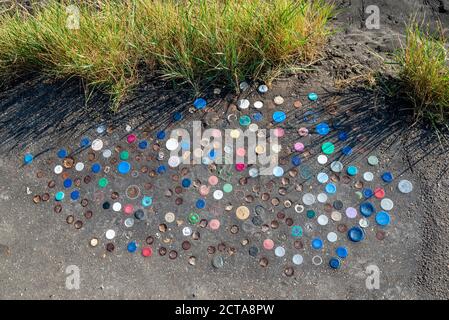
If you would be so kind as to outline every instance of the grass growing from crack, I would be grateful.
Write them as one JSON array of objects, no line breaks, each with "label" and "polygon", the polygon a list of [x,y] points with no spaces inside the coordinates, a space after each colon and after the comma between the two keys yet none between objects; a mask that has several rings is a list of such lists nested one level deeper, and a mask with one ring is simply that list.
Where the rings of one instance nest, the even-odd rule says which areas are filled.
[{"label": "grass growing from crack", "polygon": [[22,10],[15,10],[0,16],[0,75],[6,78],[25,69],[38,69],[47,74],[57,77],[80,76],[91,85],[101,87],[111,94],[116,108],[132,87],[136,85],[145,69],[160,74],[162,78],[190,85],[196,94],[211,84],[224,84],[237,89],[239,82],[245,79],[260,80],[269,82],[284,70],[296,66],[313,62],[319,55],[331,31],[327,23],[334,13],[334,6],[322,0],[199,0],[195,1],[179,0],[127,0],[123,1],[106,0],[102,1],[79,1],[79,29],[67,28],[68,13],[66,4],[50,0],[46,5],[36,6],[32,13]]},{"label": "grass growing from crack", "polygon": [[428,29],[421,26],[418,23],[414,22],[407,27],[406,34],[406,40],[396,57],[396,61],[400,65],[399,77],[404,90],[407,96],[413,103],[415,116],[429,120],[432,125],[439,125],[443,124],[447,126],[447,120],[449,120],[449,59],[447,42],[442,33],[433,36]]}]

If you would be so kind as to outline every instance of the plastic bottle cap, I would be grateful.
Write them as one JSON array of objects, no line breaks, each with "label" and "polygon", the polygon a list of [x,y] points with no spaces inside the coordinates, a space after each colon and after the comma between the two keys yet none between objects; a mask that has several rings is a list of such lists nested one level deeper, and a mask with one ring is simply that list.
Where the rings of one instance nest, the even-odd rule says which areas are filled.
[{"label": "plastic bottle cap", "polygon": [[342,171],[343,169],[343,164],[339,161],[335,161],[331,163],[331,169],[332,171],[337,173]]},{"label": "plastic bottle cap", "polygon": [[108,149],[105,149],[102,154],[104,158],[108,158],[112,155],[112,151]]},{"label": "plastic bottle cap", "polygon": [[355,218],[357,215],[357,211],[356,209],[352,207],[348,207],[346,210],[346,216],[349,218]]},{"label": "plastic bottle cap", "polygon": [[77,164],[76,162],[75,169],[77,171],[82,171],[84,168],[84,164],[82,162],[78,162]]},{"label": "plastic bottle cap", "polygon": [[152,197],[148,196],[144,196],[141,202],[144,207],[147,207],[151,205],[153,200]]},{"label": "plastic bottle cap", "polygon": [[328,157],[325,155],[319,155],[317,158],[318,163],[322,165],[326,164],[328,161]]},{"label": "plastic bottle cap", "polygon": [[339,269],[341,264],[340,260],[337,258],[331,258],[329,262],[329,266],[333,269]]},{"label": "plastic bottle cap", "polygon": [[237,218],[241,220],[245,220],[249,218],[250,213],[249,209],[245,206],[241,206],[237,208],[236,213]]},{"label": "plastic bottle cap", "polygon": [[336,250],[336,252],[337,256],[343,259],[345,259],[347,257],[348,253],[347,249],[344,247],[338,247]]},{"label": "plastic bottle cap", "polygon": [[100,178],[98,182],[99,187],[103,188],[107,186],[108,182],[109,181],[105,178]]},{"label": "plastic bottle cap", "polygon": [[368,217],[372,215],[375,211],[375,210],[374,206],[370,203],[369,202],[365,202],[360,205],[360,212],[364,217]]},{"label": "plastic bottle cap", "polygon": [[291,231],[291,235],[294,237],[301,237],[303,234],[303,230],[301,226],[293,226]]},{"label": "plastic bottle cap", "polygon": [[347,169],[347,171],[348,175],[353,176],[355,176],[356,175],[358,171],[357,167],[353,166],[349,166]]},{"label": "plastic bottle cap", "polygon": [[126,174],[131,170],[131,166],[130,163],[126,162],[127,161],[123,161],[119,163],[117,167],[118,172],[122,174]]},{"label": "plastic bottle cap", "polygon": [[294,148],[296,152],[297,151],[300,152],[304,150],[304,144],[300,142],[298,142],[294,144]]},{"label": "plastic bottle cap", "polygon": [[393,201],[392,200],[388,198],[384,198],[383,200],[382,198],[380,205],[383,210],[387,211],[391,211],[393,209],[394,205]]},{"label": "plastic bottle cap", "polygon": [[391,172],[386,172],[382,174],[382,180],[387,183],[389,183],[393,180],[393,176]]},{"label": "plastic bottle cap", "polygon": [[294,254],[292,258],[292,262],[296,265],[301,265],[303,262],[303,256],[299,254]]},{"label": "plastic bottle cap", "polygon": [[273,168],[273,175],[276,177],[281,177],[284,173],[284,171],[282,167],[277,166]]},{"label": "plastic bottle cap", "polygon": [[364,180],[368,182],[370,182],[374,180],[374,176],[373,173],[369,172],[365,172],[363,175]]},{"label": "plastic bottle cap", "polygon": [[279,246],[277,247],[276,247],[275,251],[275,255],[278,257],[283,257],[285,255],[285,251],[284,247]]},{"label": "plastic bottle cap", "polygon": [[195,99],[195,100],[193,104],[196,109],[201,110],[205,108],[207,104],[206,100],[202,98],[199,98]]},{"label": "plastic bottle cap", "polygon": [[208,226],[209,224],[209,226],[212,230],[216,230],[219,229],[220,225],[220,221],[217,219],[212,219],[211,221],[210,219]]},{"label": "plastic bottle cap", "polygon": [[318,202],[322,203],[326,203],[328,199],[328,197],[325,193],[321,193],[317,195],[317,198]]},{"label": "plastic bottle cap", "polygon": [[107,230],[105,235],[108,240],[111,240],[115,238],[116,234],[116,232],[114,230],[110,229],[108,230]]},{"label": "plastic bottle cap", "polygon": [[336,242],[338,239],[338,235],[334,232],[329,232],[327,235],[327,240],[332,243]]},{"label": "plastic bottle cap", "polygon": [[274,246],[274,244],[273,240],[269,239],[265,239],[263,242],[263,247],[267,250],[272,250]]},{"label": "plastic bottle cap", "polygon": [[316,93],[312,92],[308,94],[308,99],[311,101],[316,101],[318,99],[318,95]]},{"label": "plastic bottle cap", "polygon": [[375,188],[374,192],[374,196],[378,199],[380,199],[384,198],[385,194],[385,193],[384,189],[383,189],[379,187]]},{"label": "plastic bottle cap", "polygon": [[31,163],[33,160],[33,155],[29,153],[27,153],[26,155],[25,153],[24,159],[24,163],[27,164]]},{"label": "plastic bottle cap", "polygon": [[330,142],[325,142],[324,144],[323,142],[322,149],[323,153],[327,154],[328,155],[333,153],[335,149],[334,145]]},{"label": "plastic bottle cap", "polygon": [[137,246],[136,242],[132,241],[133,242],[128,243],[127,248],[128,252],[133,253],[137,250]]},{"label": "plastic bottle cap", "polygon": [[317,133],[321,135],[325,135],[329,133],[330,129],[328,124],[323,122],[317,125],[316,128]]},{"label": "plastic bottle cap", "polygon": [[328,182],[329,178],[327,174],[323,172],[319,172],[321,173],[318,173],[317,178],[318,182],[322,184],[323,184]]},{"label": "plastic bottle cap", "polygon": [[122,206],[120,202],[115,202],[112,207],[113,211],[118,212],[121,210]]},{"label": "plastic bottle cap", "polygon": [[172,212],[168,212],[164,215],[166,216],[164,217],[166,222],[169,223],[171,223],[175,221],[175,214]]},{"label": "plastic bottle cap", "polygon": [[280,105],[284,103],[284,98],[281,96],[276,96],[273,100],[276,105]]},{"label": "plastic bottle cap", "polygon": [[382,226],[385,226],[389,224],[390,222],[390,217],[388,213],[383,211],[381,211],[376,214],[376,218],[375,219],[378,224]]},{"label": "plastic bottle cap", "polygon": [[321,249],[323,247],[323,243],[321,239],[317,238],[316,238],[312,240],[312,248],[313,248],[317,250]]},{"label": "plastic bottle cap", "polygon": [[255,103],[253,104],[256,109],[259,109],[263,107],[263,102],[261,101],[255,101],[257,102],[253,102]]},{"label": "plastic bottle cap", "polygon": [[376,156],[372,155],[373,156],[369,156],[368,159],[368,163],[373,166],[379,165],[378,164],[378,158]]},{"label": "plastic bottle cap", "polygon": [[166,141],[166,148],[171,151],[173,151],[177,149],[178,149],[179,145],[178,140],[173,138],[171,138]]},{"label": "plastic bottle cap", "polygon": [[91,146],[92,150],[97,151],[101,150],[103,147],[103,141],[100,139],[95,139],[94,141],[93,139]]},{"label": "plastic bottle cap", "polygon": [[142,249],[142,254],[144,257],[148,257],[152,256],[152,254],[153,252],[151,247],[146,247]]},{"label": "plastic bottle cap", "polygon": [[356,226],[349,229],[347,234],[348,234],[349,241],[350,240],[354,242],[359,242],[363,240],[364,238],[364,230],[359,227]]},{"label": "plastic bottle cap", "polygon": [[272,117],[274,122],[278,123],[282,122],[286,120],[286,114],[282,111],[275,111]]},{"label": "plastic bottle cap", "polygon": [[322,214],[323,215],[318,216],[317,220],[318,224],[323,226],[328,224],[328,217],[326,215]]},{"label": "plastic bottle cap", "polygon": [[328,183],[325,187],[325,191],[330,194],[334,194],[335,193],[337,189],[335,184],[332,183]]},{"label": "plastic bottle cap", "polygon": [[223,185],[223,191],[227,193],[228,193],[232,192],[233,188],[233,186],[231,184],[227,183]]},{"label": "plastic bottle cap", "polygon": [[258,91],[261,93],[266,93],[268,91],[268,87],[267,86],[263,84],[262,86],[261,84],[258,88]]},{"label": "plastic bottle cap", "polygon": [[405,193],[405,194],[409,193],[413,190],[413,186],[411,182],[407,180],[403,179],[405,180],[400,180],[398,184],[398,188],[401,193]]},{"label": "plastic bottle cap", "polygon": [[315,203],[315,197],[314,195],[310,193],[305,193],[307,194],[304,194],[302,198],[302,202],[306,205],[310,206],[311,205],[314,203]]},{"label": "plastic bottle cap", "polygon": [[63,171],[63,167],[60,165],[56,165],[54,168],[55,175],[56,174],[61,174]]}]

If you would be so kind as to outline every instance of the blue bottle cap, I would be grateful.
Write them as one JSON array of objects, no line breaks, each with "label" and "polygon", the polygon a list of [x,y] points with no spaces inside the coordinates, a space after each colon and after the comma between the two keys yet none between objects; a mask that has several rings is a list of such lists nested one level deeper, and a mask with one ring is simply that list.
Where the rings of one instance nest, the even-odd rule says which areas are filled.
[{"label": "blue bottle cap", "polygon": [[196,202],[196,207],[199,209],[203,209],[205,207],[206,203],[207,202],[203,199],[198,199]]},{"label": "blue bottle cap", "polygon": [[145,196],[143,197],[141,202],[144,207],[147,207],[151,205],[153,200],[152,201],[152,197],[148,196]]},{"label": "blue bottle cap", "polygon": [[101,168],[101,165],[98,163],[94,163],[91,168],[91,170],[93,173],[97,173],[100,172]]},{"label": "blue bottle cap", "polygon": [[182,181],[182,185],[185,189],[186,188],[190,187],[191,183],[191,180],[187,178],[184,178]]},{"label": "blue bottle cap", "polygon": [[60,159],[61,157],[61,159],[66,157],[68,153],[67,152],[65,149],[61,149],[57,152],[57,155]]},{"label": "blue bottle cap", "polygon": [[345,155],[351,155],[352,153],[352,148],[350,146],[346,146],[342,148],[342,153]]},{"label": "blue bottle cap", "polygon": [[255,113],[254,113],[252,117],[253,117],[253,119],[257,122],[261,121],[263,118],[263,114],[259,112]]},{"label": "blue bottle cap", "polygon": [[291,161],[294,166],[299,166],[301,164],[301,160],[300,156],[296,155],[292,157]]},{"label": "blue bottle cap", "polygon": [[26,155],[25,153],[24,160],[24,164],[28,164],[32,162],[33,160],[33,155],[29,153],[27,153]]},{"label": "blue bottle cap", "polygon": [[371,198],[373,195],[374,194],[372,190],[368,188],[364,188],[366,189],[363,189],[362,193],[365,198]]},{"label": "blue bottle cap", "polygon": [[343,259],[345,259],[347,257],[348,253],[347,249],[344,247],[338,247],[336,250],[336,252],[337,256]]},{"label": "blue bottle cap", "polygon": [[166,166],[164,165],[160,165],[157,169],[157,173],[162,174],[166,172]]},{"label": "blue bottle cap", "polygon": [[215,160],[216,152],[213,148],[209,153],[209,158],[213,160],[214,158]]},{"label": "blue bottle cap", "polygon": [[138,147],[141,149],[146,149],[148,145],[148,142],[145,140],[143,140],[139,142]]},{"label": "blue bottle cap", "polygon": [[349,166],[347,169],[347,171],[348,175],[353,176],[355,176],[356,175],[358,171],[357,167],[353,166]]},{"label": "blue bottle cap", "polygon": [[162,140],[164,139],[166,135],[165,131],[159,131],[156,136],[158,138],[156,139]]},{"label": "blue bottle cap", "polygon": [[130,163],[126,162],[127,161],[123,161],[119,163],[117,167],[118,172],[122,174],[126,174],[131,170],[131,166]]},{"label": "blue bottle cap", "polygon": [[137,245],[135,241],[132,241],[128,243],[127,248],[128,252],[133,253],[137,250]]},{"label": "blue bottle cap", "polygon": [[316,128],[317,133],[321,135],[325,135],[329,133],[330,129],[328,124],[323,122],[317,125]]},{"label": "blue bottle cap", "polygon": [[391,172],[384,172],[382,175],[382,180],[387,183],[388,183],[392,182],[393,178],[393,176]]},{"label": "blue bottle cap", "polygon": [[330,183],[328,183],[325,187],[325,191],[330,194],[334,194],[335,193],[337,189],[335,185],[336,184]]},{"label": "blue bottle cap", "polygon": [[349,229],[347,234],[349,239],[350,240],[354,242],[359,242],[363,240],[364,238],[364,231],[360,227],[356,226]]},{"label": "blue bottle cap", "polygon": [[199,98],[195,99],[195,100],[193,104],[196,109],[201,110],[205,108],[207,104],[206,100],[202,98]]},{"label": "blue bottle cap", "polygon": [[70,195],[71,199],[73,200],[77,200],[79,198],[80,194],[81,193],[77,190],[73,190]]},{"label": "blue bottle cap", "polygon": [[346,141],[348,138],[348,134],[345,132],[340,132],[338,136],[338,139],[341,141]]},{"label": "blue bottle cap", "polygon": [[308,99],[311,101],[316,101],[318,99],[318,95],[316,93],[312,92],[308,94]]},{"label": "blue bottle cap", "polygon": [[63,184],[65,188],[70,188],[72,185],[72,180],[68,178],[69,179],[65,179],[63,183]]},{"label": "blue bottle cap", "polygon": [[368,217],[372,215],[373,214],[375,210],[374,206],[370,203],[369,202],[365,202],[361,204],[360,205],[360,212],[364,217]]},{"label": "blue bottle cap", "polygon": [[375,219],[377,224],[382,225],[380,226],[385,226],[389,224],[390,222],[390,217],[388,213],[384,211],[381,211],[377,213]]},{"label": "blue bottle cap", "polygon": [[88,147],[90,144],[90,140],[86,137],[82,139],[81,138],[80,147],[85,148],[83,147]]},{"label": "blue bottle cap", "polygon": [[272,117],[274,122],[278,123],[282,122],[286,120],[286,114],[282,111],[275,111]]},{"label": "blue bottle cap", "polygon": [[317,250],[321,249],[323,245],[323,243],[321,239],[320,238],[316,238],[312,240],[312,247]]},{"label": "blue bottle cap", "polygon": [[339,259],[334,257],[332,257],[329,262],[329,266],[333,269],[339,269],[341,265],[341,263]]},{"label": "blue bottle cap", "polygon": [[182,117],[182,113],[178,112],[175,112],[173,116],[173,120],[175,121],[179,121],[182,120],[183,116]]}]

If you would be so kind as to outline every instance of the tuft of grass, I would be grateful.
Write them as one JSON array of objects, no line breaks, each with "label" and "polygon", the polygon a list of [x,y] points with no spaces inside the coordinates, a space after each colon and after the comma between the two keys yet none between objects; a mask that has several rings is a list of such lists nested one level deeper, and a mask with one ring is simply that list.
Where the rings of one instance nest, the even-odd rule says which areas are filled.
[{"label": "tuft of grass", "polygon": [[433,124],[445,124],[449,117],[449,60],[447,42],[442,32],[436,35],[431,34],[428,28],[424,28],[416,22],[412,22],[407,26],[405,43],[399,52],[396,56],[396,60],[400,67],[399,76],[406,94],[413,103],[415,116],[421,118],[428,120]]},{"label": "tuft of grass", "polygon": [[90,85],[102,87],[112,94],[116,108],[126,94],[140,79],[139,74],[144,69],[159,73],[162,78],[190,85],[197,94],[212,84],[224,84],[238,89],[238,83],[245,79],[271,81],[284,70],[302,64],[312,63],[319,55],[331,31],[327,23],[334,13],[334,5],[321,0],[123,0],[104,0],[100,1],[81,1],[77,3],[80,19],[78,30],[67,28],[68,6],[72,1],[48,1],[45,5],[36,7],[31,14],[19,9],[0,15],[0,74],[6,77],[25,69],[38,69],[47,74],[58,77],[77,76],[87,80]]}]

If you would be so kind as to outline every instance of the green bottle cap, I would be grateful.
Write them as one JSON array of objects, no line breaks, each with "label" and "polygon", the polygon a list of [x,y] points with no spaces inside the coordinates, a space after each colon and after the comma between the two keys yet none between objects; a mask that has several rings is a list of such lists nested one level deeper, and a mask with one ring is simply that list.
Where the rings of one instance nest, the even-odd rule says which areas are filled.
[{"label": "green bottle cap", "polygon": [[120,159],[123,160],[127,160],[129,157],[129,152],[125,150],[121,152],[120,155]]},{"label": "green bottle cap", "polygon": [[195,224],[199,222],[200,218],[198,214],[193,212],[192,212],[188,215],[188,219],[191,224]]},{"label": "green bottle cap", "polygon": [[100,180],[99,178],[98,185],[102,188],[106,187],[108,183],[108,180],[105,178],[101,178]]}]

